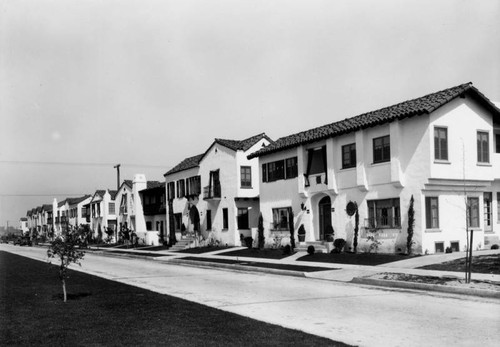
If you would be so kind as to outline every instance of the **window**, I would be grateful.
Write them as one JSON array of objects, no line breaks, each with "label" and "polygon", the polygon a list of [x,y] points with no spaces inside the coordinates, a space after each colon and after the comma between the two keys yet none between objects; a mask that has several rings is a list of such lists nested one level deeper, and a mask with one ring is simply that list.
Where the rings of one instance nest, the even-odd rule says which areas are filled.
[{"label": "window", "polygon": [[212,219],[211,210],[207,210],[206,213],[206,230],[209,231],[212,229]]},{"label": "window", "polygon": [[185,180],[183,179],[177,181],[177,198],[183,198],[185,195]]},{"label": "window", "polygon": [[483,132],[479,131],[477,133],[477,161],[480,163],[489,163],[489,137],[487,132]]},{"label": "window", "polygon": [[223,214],[223,229],[227,229],[229,228],[228,223],[228,210],[227,208],[223,208],[222,210]]},{"label": "window", "polygon": [[500,192],[497,192],[497,224],[500,224]]},{"label": "window", "polygon": [[471,228],[478,228],[479,226],[479,198],[469,198],[471,197],[467,198],[467,217],[468,227]]},{"label": "window", "polygon": [[170,201],[174,199],[175,197],[175,186],[174,182],[169,182],[167,185],[167,192],[168,200]]},{"label": "window", "polygon": [[221,196],[220,172],[219,168],[216,170],[210,171],[209,176],[209,184],[208,188],[206,187],[205,186],[204,198],[220,198]]},{"label": "window", "polygon": [[108,206],[109,210],[109,214],[115,214],[115,204],[114,202],[110,202]]},{"label": "window", "polygon": [[484,230],[487,231],[492,231],[492,193],[490,192],[484,192],[483,196],[484,216]]},{"label": "window", "polygon": [[495,134],[496,149],[495,151],[496,153],[500,153],[500,133],[496,133],[498,134]]},{"label": "window", "polygon": [[174,225],[175,231],[182,231],[182,213],[175,213],[174,216]]},{"label": "window", "polygon": [[450,248],[451,248],[453,252],[458,252],[460,251],[459,242],[460,241],[451,241],[450,244]]},{"label": "window", "polygon": [[238,208],[238,229],[240,230],[245,229],[249,229],[249,223],[248,212],[248,208]]},{"label": "window", "polygon": [[443,253],[444,251],[444,242],[435,242],[435,253]]},{"label": "window", "polygon": [[401,226],[400,219],[400,203],[398,198],[394,199],[374,200],[368,200],[368,223],[370,228],[398,228]]},{"label": "window", "polygon": [[429,229],[438,229],[439,227],[439,210],[438,197],[426,197],[425,199],[426,217],[426,228]]},{"label": "window", "polygon": [[344,169],[351,168],[356,166],[356,147],[355,143],[354,143],[342,146],[342,168]]},{"label": "window", "polygon": [[298,176],[297,161],[297,157],[293,157],[268,163],[262,164],[262,182],[272,182],[277,180],[294,178]]},{"label": "window", "polygon": [[187,196],[200,195],[201,191],[201,177],[199,176],[192,176],[194,177],[187,178],[186,181],[186,188],[185,195]]},{"label": "window", "polygon": [[146,221],[146,230],[151,231],[152,229],[152,222],[150,221]]},{"label": "window", "polygon": [[317,174],[326,173],[327,162],[325,161],[326,157],[326,146],[322,147],[308,150],[308,166],[307,175],[312,175]]},{"label": "window", "polygon": [[273,229],[276,230],[288,230],[289,226],[288,224],[289,214],[289,208],[276,208],[272,210],[273,214]]},{"label": "window", "polygon": [[241,187],[244,188],[251,188],[252,186],[251,167],[249,166],[241,166],[240,170],[241,178]]},{"label": "window", "polygon": [[373,161],[374,163],[378,163],[390,161],[390,137],[389,135],[373,139]]},{"label": "window", "polygon": [[448,160],[448,149],[447,132],[447,128],[438,127],[434,127],[434,144],[435,160]]},{"label": "window", "polygon": [[294,178],[298,176],[297,157],[293,157],[285,160],[285,179],[287,179]]}]

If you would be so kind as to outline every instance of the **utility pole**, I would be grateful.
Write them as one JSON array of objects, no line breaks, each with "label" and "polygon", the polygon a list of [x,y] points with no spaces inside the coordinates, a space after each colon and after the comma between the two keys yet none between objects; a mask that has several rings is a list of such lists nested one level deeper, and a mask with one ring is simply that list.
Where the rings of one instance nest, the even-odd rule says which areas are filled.
[{"label": "utility pole", "polygon": [[120,168],[121,164],[118,164],[113,167],[117,169],[117,190],[119,190],[120,186]]}]

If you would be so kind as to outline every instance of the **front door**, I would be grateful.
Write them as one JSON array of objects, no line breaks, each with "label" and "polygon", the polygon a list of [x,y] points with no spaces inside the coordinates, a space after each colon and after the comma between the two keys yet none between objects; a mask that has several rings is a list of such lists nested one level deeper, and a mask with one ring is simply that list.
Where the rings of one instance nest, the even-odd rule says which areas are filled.
[{"label": "front door", "polygon": [[325,235],[328,228],[332,225],[331,212],[331,201],[330,197],[326,196],[327,197],[322,198],[319,203],[319,239],[322,241],[326,239]]}]

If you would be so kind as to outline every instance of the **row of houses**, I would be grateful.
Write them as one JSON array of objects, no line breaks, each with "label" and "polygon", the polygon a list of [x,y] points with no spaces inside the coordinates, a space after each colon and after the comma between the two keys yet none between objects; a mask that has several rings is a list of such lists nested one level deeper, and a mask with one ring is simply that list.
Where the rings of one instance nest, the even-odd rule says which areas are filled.
[{"label": "row of houses", "polygon": [[144,243],[156,245],[165,238],[166,211],[165,196],[165,183],[157,181],[147,181],[144,175],[138,173],[133,180],[125,180],[117,190],[104,189],[95,191],[93,195],[86,195],[75,198],[67,198],[59,202],[54,198],[52,204],[43,205],[28,211],[25,220],[26,229],[39,235],[50,237],[64,234],[67,230],[86,224],[92,231],[95,238],[105,239],[109,237],[116,241],[120,240],[120,232],[126,230],[134,232]]},{"label": "row of houses", "polygon": [[[474,233],[473,249],[484,249],[500,243],[500,109],[470,83],[461,85],[323,126],[273,140],[263,133],[241,140],[216,139],[203,153],[188,157],[164,174],[164,182],[150,185],[140,174],[131,182],[125,181],[117,192],[103,191],[79,202],[66,198],[64,210],[57,203],[32,210],[28,218],[50,208],[61,217],[81,203],[86,209],[85,218],[76,211],[65,218],[85,219],[95,232],[102,227],[118,228],[125,226],[144,234],[145,239],[150,231],[161,236],[160,240],[186,240],[187,245],[209,240],[228,245],[241,245],[241,240],[247,236],[257,240],[257,230],[261,214],[266,244],[290,242],[290,225],[292,221],[295,235],[299,229],[305,230],[305,242],[320,245],[331,241],[332,237],[346,239],[346,248],[353,248],[356,239],[358,250],[369,249],[375,245],[381,252],[400,252],[406,250],[410,208],[414,215],[413,251],[419,253],[443,252],[447,247],[456,251],[466,249],[468,234]],[[150,189],[156,192],[148,197]]]}]

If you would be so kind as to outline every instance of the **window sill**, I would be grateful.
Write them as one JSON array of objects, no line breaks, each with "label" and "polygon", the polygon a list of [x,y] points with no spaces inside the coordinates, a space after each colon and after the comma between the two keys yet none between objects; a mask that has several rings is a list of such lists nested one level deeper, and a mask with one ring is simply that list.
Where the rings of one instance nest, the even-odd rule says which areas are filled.
[{"label": "window sill", "polygon": [[385,165],[390,164],[390,160],[386,160],[388,161],[376,162],[375,162],[371,164],[372,168],[374,166],[381,166],[385,164]]},{"label": "window sill", "polygon": [[434,164],[440,164],[451,165],[451,162],[447,160],[443,160],[435,159],[434,162]]},{"label": "window sill", "polygon": [[356,169],[356,166],[351,166],[353,167],[345,167],[345,168],[343,167],[339,170],[343,171],[351,171]]},{"label": "window sill", "polygon": [[443,231],[440,229],[432,228],[428,228],[430,229],[425,229],[425,233],[439,233]]},{"label": "window sill", "polygon": [[251,187],[247,186],[241,186],[240,189],[253,189],[253,187],[249,186]]},{"label": "window sill", "polygon": [[476,166],[477,164],[477,166],[488,167],[492,167],[492,164],[491,163],[481,162],[477,162]]},{"label": "window sill", "polygon": [[290,230],[287,229],[270,229],[271,232],[286,232]]},{"label": "window sill", "polygon": [[478,227],[468,227],[468,230],[466,231],[483,231],[482,228]]},{"label": "window sill", "polygon": [[227,232],[228,230],[228,228],[224,228],[220,230],[223,232]]}]

